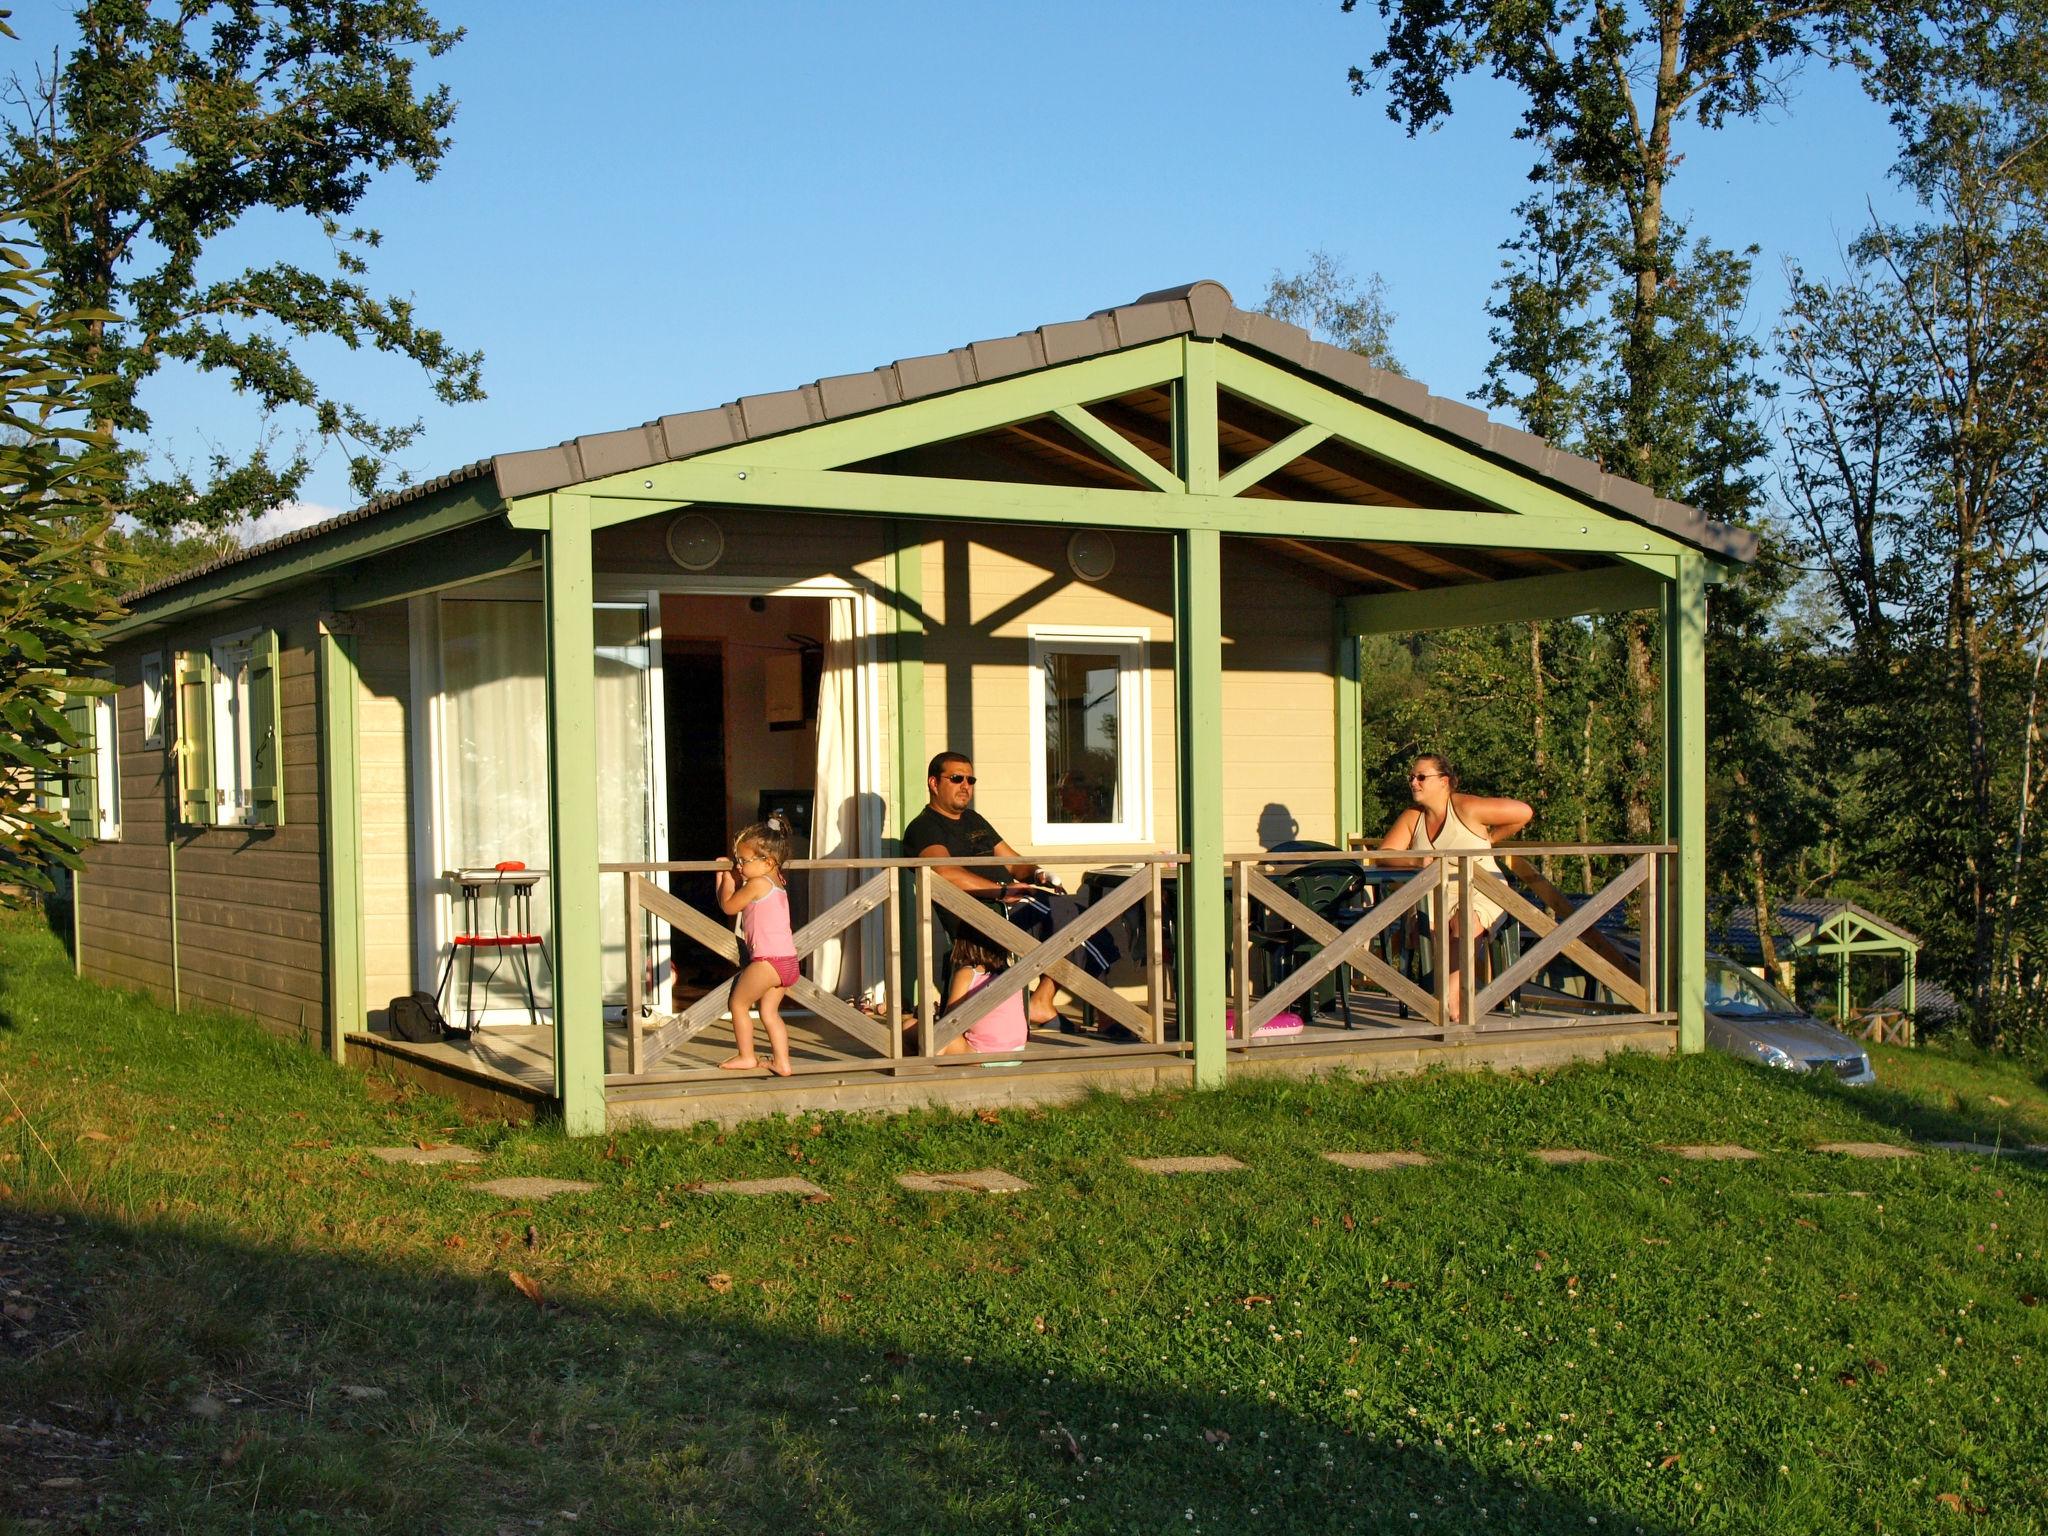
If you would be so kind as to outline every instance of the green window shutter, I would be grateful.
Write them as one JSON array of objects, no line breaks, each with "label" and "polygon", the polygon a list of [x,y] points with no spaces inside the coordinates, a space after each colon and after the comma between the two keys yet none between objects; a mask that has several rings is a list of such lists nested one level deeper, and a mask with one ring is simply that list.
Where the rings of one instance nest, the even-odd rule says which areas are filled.
[{"label": "green window shutter", "polygon": [[179,652],[176,658],[176,748],[180,821],[188,825],[212,825],[216,823],[213,736],[213,699],[214,669],[210,655],[204,652]]},{"label": "green window shutter", "polygon": [[251,796],[251,822],[256,825],[281,826],[285,824],[282,754],[281,703],[282,686],[277,631],[265,630],[252,641],[249,666],[249,710],[245,728],[250,732]]},{"label": "green window shutter", "polygon": [[66,790],[68,797],[68,819],[71,832],[83,841],[97,838],[96,741],[92,700],[88,697],[70,696],[65,703],[64,714],[74,742],[66,758]]}]

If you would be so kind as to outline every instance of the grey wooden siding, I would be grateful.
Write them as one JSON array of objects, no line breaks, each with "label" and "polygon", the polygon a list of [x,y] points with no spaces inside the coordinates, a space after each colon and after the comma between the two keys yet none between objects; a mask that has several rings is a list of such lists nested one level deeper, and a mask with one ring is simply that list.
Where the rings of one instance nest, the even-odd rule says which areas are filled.
[{"label": "grey wooden siding", "polygon": [[[271,1030],[317,1043],[324,1027],[326,1002],[316,607],[310,595],[236,609],[113,649],[123,807],[120,837],[89,845],[81,888],[81,960],[85,975],[108,984],[142,988],[164,1002],[172,996],[170,843],[177,840],[178,980],[188,1004],[213,1006],[253,1016]],[[141,671],[144,656],[171,652],[209,646],[214,637],[267,626],[279,631],[286,826],[279,828],[194,828],[175,826],[174,721],[167,715],[164,748],[143,747]]]}]

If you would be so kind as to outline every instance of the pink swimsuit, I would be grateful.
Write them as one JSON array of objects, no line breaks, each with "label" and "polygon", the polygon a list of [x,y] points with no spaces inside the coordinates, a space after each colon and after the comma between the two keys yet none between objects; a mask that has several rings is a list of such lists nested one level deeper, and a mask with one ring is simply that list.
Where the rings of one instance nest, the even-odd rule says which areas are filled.
[{"label": "pink swimsuit", "polygon": [[[978,1054],[1018,1050],[1028,1044],[1028,1020],[1024,992],[1018,991],[968,1029],[964,1037],[970,1049]],[[963,1003],[988,986],[995,978],[994,973],[979,971],[963,999]]]},{"label": "pink swimsuit", "polygon": [[741,910],[739,929],[747,948],[749,961],[764,960],[773,965],[779,986],[786,988],[795,984],[799,974],[799,964],[796,958],[789,903],[786,888],[776,887]]}]

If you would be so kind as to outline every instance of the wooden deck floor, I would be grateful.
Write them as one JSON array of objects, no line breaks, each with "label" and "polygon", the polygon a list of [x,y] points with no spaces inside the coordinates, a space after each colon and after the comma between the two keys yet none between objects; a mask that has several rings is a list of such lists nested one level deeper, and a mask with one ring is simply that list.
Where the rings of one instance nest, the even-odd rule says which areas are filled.
[{"label": "wooden deck floor", "polygon": [[[931,1064],[913,1057],[886,1071],[854,1064],[877,1059],[805,1014],[789,1017],[794,1078],[782,1079],[763,1071],[720,1073],[715,1067],[735,1049],[730,1024],[722,1021],[671,1053],[659,1066],[666,1080],[611,1084],[606,1091],[612,1121],[676,1125],[708,1120],[727,1124],[777,1114],[838,1110],[886,1112],[928,1104],[961,1108],[1066,1102],[1096,1090],[1134,1092],[1190,1085],[1193,1065],[1182,1047],[1089,1050],[1097,1036],[1036,1028],[1025,1057],[950,1057]],[[1676,1043],[1669,1024],[1527,1013],[1505,1026],[1449,1041],[1388,1010],[1355,1007],[1350,1028],[1331,1010],[1295,1033],[1232,1043],[1232,1074],[1355,1072],[1370,1076],[1402,1074],[1437,1065],[1483,1069],[1533,1068],[1630,1049],[1668,1055]],[[431,1044],[374,1041],[378,1055],[411,1063],[430,1080],[437,1071],[461,1084],[497,1082],[528,1104],[552,1095],[552,1029],[523,1027],[496,1028]],[[626,1031],[615,1024],[606,1029],[607,1072],[626,1071]]]}]

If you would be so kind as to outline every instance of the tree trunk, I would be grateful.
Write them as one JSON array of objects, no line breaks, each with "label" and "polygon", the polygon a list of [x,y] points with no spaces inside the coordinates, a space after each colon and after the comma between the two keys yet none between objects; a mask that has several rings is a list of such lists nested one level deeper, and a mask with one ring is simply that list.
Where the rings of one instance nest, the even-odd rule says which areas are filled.
[{"label": "tree trunk", "polygon": [[1761,961],[1766,975],[1776,978],[1781,974],[1781,962],[1776,949],[1773,927],[1773,917],[1767,882],[1764,839],[1747,772],[1739,763],[1733,774],[1734,783],[1743,797],[1743,815],[1748,845],[1748,857]]},{"label": "tree trunk", "polygon": [[[1580,777],[1582,786],[1579,800],[1578,839],[1581,845],[1590,845],[1591,841],[1588,813],[1588,800],[1583,786],[1591,783],[1593,722],[1597,710],[1589,706],[1583,726]],[[1582,855],[1580,860],[1582,869],[1582,893],[1591,896],[1595,891],[1593,868],[1590,857]]]}]

